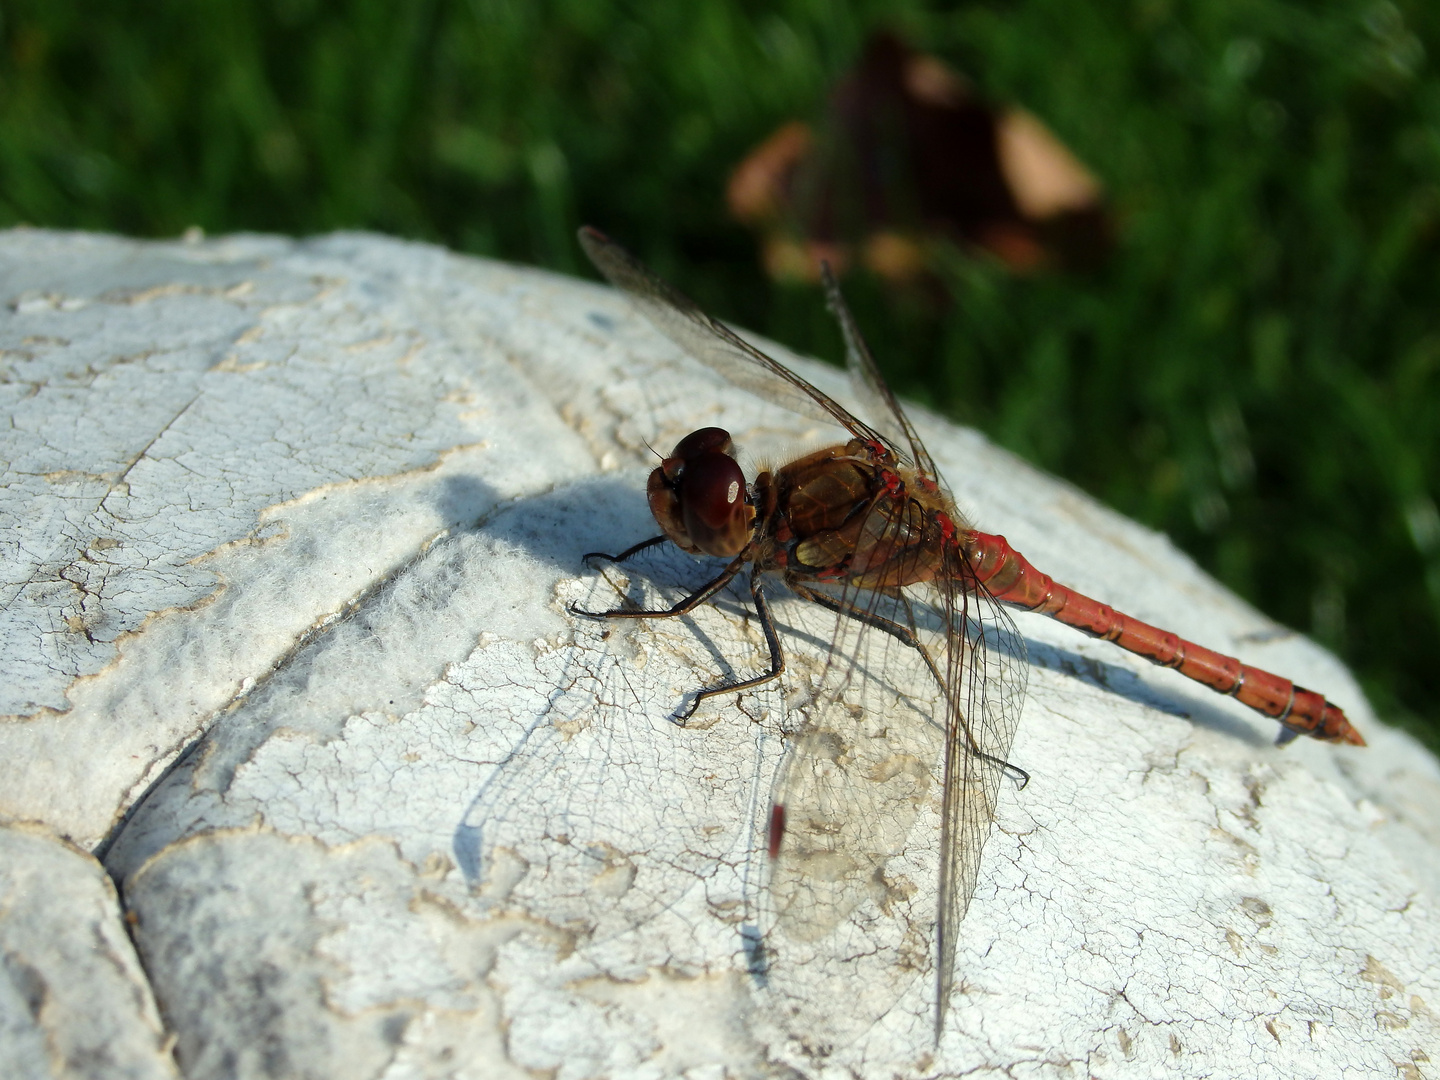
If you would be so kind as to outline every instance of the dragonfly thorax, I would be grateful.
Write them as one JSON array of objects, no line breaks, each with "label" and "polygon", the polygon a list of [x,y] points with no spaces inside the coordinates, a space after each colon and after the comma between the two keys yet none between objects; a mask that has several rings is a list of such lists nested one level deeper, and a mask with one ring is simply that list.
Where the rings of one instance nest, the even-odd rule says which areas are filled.
[{"label": "dragonfly thorax", "polygon": [[741,553],[749,541],[756,514],[748,496],[745,476],[734,457],[734,445],[727,430],[709,426],[688,434],[650,475],[647,491],[652,514],[669,539],[685,551],[729,558]]}]

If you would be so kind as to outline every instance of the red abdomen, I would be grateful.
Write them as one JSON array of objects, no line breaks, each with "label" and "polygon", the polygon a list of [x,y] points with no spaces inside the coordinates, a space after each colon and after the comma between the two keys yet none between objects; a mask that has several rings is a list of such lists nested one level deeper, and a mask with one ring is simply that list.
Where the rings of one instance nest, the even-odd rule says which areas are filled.
[{"label": "red abdomen", "polygon": [[960,545],[977,580],[997,600],[1050,616],[1089,635],[1101,638],[1229,696],[1282,724],[1290,733],[1305,734],[1327,741],[1364,745],[1364,741],[1339,708],[1320,695],[1274,674],[1250,666],[1117,611],[1060,584],[1037,570],[1002,537],[970,531],[960,537]]}]

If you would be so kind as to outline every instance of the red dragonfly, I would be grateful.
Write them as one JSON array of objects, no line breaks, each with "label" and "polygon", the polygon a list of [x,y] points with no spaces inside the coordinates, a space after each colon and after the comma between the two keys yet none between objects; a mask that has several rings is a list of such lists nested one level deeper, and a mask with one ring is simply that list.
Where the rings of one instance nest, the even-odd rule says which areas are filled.
[{"label": "red dragonfly", "polygon": [[[599,231],[585,227],[578,238],[593,263],[671,341],[736,385],[805,416],[840,425],[851,437],[746,480],[728,432],[712,426],[688,434],[649,476],[647,499],[662,533],[615,555],[586,556],[616,562],[668,541],[693,554],[729,560],[716,577],[666,610],[574,611],[598,618],[646,619],[682,616],[711,600],[748,568],[750,592],[769,653],[769,669],[756,676],[702,689],[678,719],[684,720],[707,698],[757,686],[781,676],[786,664],[765,595],[765,575],[777,575],[792,594],[836,613],[838,626],[878,632],[904,645],[939,690],[943,752],[936,956],[936,1039],[953,985],[956,934],[975,887],[980,854],[991,826],[1002,773],[1024,782],[1029,776],[1006,761],[1023,700],[1027,673],[1023,641],[1003,605],[1036,611],[1174,670],[1281,722],[1280,743],[1303,733],[1326,741],[1365,745],[1341,710],[1321,695],[1139,621],[1056,582],[1037,570],[1002,537],[975,530],[962,518],[908,417],[883,380],[828,269],[824,274],[829,303],[842,328],[852,384],[874,421],[868,424],[701,310]],[[808,873],[847,868],[883,873],[883,858],[854,851],[856,826],[837,825],[833,810],[861,770],[846,737],[844,693],[857,660],[839,643],[831,648],[827,671],[841,670],[810,703],[806,724],[791,742],[771,803],[767,847],[778,906],[819,924],[808,931],[813,938],[846,916],[855,904],[806,879]]]}]

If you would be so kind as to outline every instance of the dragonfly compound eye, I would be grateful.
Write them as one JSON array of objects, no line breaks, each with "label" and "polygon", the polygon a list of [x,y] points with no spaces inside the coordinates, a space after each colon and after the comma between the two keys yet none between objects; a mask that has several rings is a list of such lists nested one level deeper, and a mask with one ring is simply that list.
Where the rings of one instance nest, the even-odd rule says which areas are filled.
[{"label": "dragonfly compound eye", "polygon": [[692,432],[681,440],[676,446],[671,457],[687,461],[706,453],[718,453],[733,456],[733,444],[729,431],[716,427],[705,427]]},{"label": "dragonfly compound eye", "polygon": [[676,492],[684,528],[693,544],[706,554],[728,557],[738,554],[748,542],[753,511],[746,500],[745,476],[736,461],[724,452],[713,451],[698,454],[686,462]]}]

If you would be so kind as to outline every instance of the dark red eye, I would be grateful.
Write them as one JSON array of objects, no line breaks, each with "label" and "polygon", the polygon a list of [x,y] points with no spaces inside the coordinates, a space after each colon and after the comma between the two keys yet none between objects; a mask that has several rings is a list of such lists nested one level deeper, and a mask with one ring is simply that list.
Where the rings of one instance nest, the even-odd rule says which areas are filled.
[{"label": "dark red eye", "polygon": [[677,492],[686,533],[695,545],[708,554],[720,556],[732,556],[739,553],[747,542],[752,515],[746,499],[744,474],[734,459],[721,451],[702,452],[686,462]]},{"label": "dark red eye", "polygon": [[709,529],[721,528],[733,514],[736,506],[743,503],[744,489],[744,475],[736,461],[723,453],[711,452],[699,456],[687,462],[680,485],[679,495],[684,506],[687,525],[693,520]]},{"label": "dark red eye", "polygon": [[676,446],[672,456],[687,461],[706,453],[733,454],[733,445],[729,431],[716,427],[708,427],[694,431],[682,439]]}]

